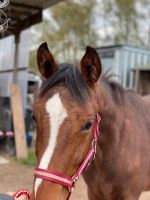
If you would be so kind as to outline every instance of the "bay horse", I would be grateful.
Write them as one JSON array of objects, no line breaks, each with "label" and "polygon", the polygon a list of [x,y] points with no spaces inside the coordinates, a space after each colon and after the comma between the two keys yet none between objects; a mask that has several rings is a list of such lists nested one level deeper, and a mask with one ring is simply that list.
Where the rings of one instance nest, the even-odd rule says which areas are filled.
[{"label": "bay horse", "polygon": [[36,123],[37,135],[36,144],[37,166],[35,170],[35,178],[31,200],[65,200],[69,198],[72,187],[68,188],[71,180],[74,180],[73,184],[79,177],[74,178],[76,174],[80,175],[90,160],[92,160],[90,165],[83,174],[84,179],[88,187],[88,196],[89,200],[137,200],[142,192],[150,189],[150,102],[145,104],[145,100],[139,95],[132,91],[123,89],[119,84],[108,80],[102,76],[102,64],[99,56],[93,48],[88,46],[84,55],[80,63],[80,68],[69,64],[65,64],[57,65],[52,54],[49,50],[47,44],[43,43],[39,48],[37,52],[37,61],[40,72],[43,78],[43,82],[36,96],[33,111],[34,118]]}]

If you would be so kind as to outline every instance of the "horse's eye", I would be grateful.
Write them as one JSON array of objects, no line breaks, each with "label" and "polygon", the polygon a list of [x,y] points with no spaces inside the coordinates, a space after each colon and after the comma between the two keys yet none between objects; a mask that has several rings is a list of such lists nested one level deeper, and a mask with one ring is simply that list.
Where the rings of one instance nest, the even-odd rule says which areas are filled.
[{"label": "horse's eye", "polygon": [[89,120],[81,127],[81,131],[87,131],[91,128],[93,124],[93,120]]},{"label": "horse's eye", "polygon": [[31,116],[34,121],[36,121],[36,119],[33,113],[32,112]]}]

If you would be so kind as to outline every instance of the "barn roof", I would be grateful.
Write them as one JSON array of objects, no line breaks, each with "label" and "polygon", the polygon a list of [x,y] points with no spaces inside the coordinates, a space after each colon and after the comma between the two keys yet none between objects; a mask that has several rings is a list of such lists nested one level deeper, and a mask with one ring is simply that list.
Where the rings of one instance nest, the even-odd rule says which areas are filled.
[{"label": "barn roof", "polygon": [[9,26],[8,27],[7,31],[3,32],[4,33],[0,36],[1,38],[6,37],[13,34],[13,35],[17,35],[18,34],[23,30],[28,28],[33,25],[42,21],[42,10],[47,8],[63,0],[28,0],[30,1],[24,0],[10,0],[10,2],[5,12],[8,18],[10,18]]}]

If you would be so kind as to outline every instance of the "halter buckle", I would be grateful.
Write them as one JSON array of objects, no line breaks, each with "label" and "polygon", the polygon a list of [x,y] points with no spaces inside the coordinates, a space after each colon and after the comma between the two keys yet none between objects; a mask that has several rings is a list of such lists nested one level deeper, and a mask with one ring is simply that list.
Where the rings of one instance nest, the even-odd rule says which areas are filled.
[{"label": "halter buckle", "polygon": [[76,174],[72,177],[73,181],[73,185],[77,182],[78,178],[77,178]]},{"label": "halter buckle", "polygon": [[72,188],[68,187],[69,193],[72,193],[75,188],[74,185]]},{"label": "halter buckle", "polygon": [[91,157],[91,161],[95,159],[96,153],[97,145],[95,140],[92,141],[92,146],[94,150],[94,153],[92,159]]},{"label": "halter buckle", "polygon": [[75,188],[75,184],[77,181],[78,180],[76,174],[72,177],[73,182],[72,180],[72,187],[68,187],[69,192],[72,193],[72,192]]}]

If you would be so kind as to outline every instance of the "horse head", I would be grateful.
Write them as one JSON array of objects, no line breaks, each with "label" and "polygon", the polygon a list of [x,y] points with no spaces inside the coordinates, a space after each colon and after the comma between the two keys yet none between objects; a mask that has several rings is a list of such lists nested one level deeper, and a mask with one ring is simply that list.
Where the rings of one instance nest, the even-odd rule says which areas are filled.
[{"label": "horse head", "polygon": [[[71,181],[70,177],[74,176],[87,156],[91,149],[93,138],[96,137],[93,133],[94,124],[98,127],[98,118],[96,117],[99,107],[96,94],[98,91],[97,83],[102,71],[101,62],[97,52],[91,47],[87,47],[85,54],[81,60],[79,68],[69,64],[65,64],[57,65],[53,56],[49,50],[47,44],[43,43],[39,48],[37,52],[37,61],[40,72],[43,78],[43,83],[37,94],[33,110],[33,113],[36,125],[37,133],[36,146],[37,164],[36,173],[33,191],[32,199],[41,200],[55,199],[56,200],[60,199],[64,200],[69,197],[69,185],[61,183],[62,179]],[[92,154],[88,161],[88,163],[95,152],[93,150]],[[56,182],[52,180],[56,178]],[[49,182],[48,177],[51,178]]]}]

